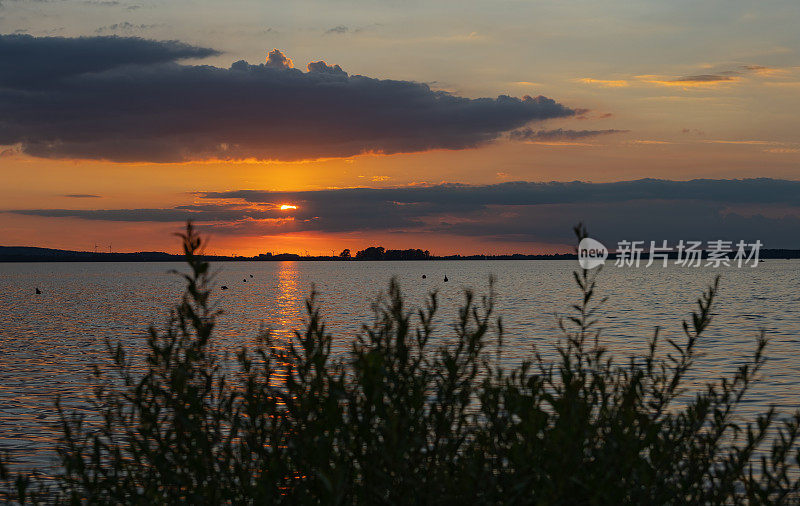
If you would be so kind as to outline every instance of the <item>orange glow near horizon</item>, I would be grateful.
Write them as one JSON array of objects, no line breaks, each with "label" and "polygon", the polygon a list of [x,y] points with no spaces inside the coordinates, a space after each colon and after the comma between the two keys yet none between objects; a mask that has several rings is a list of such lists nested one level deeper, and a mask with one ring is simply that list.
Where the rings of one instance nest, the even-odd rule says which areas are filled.
[{"label": "orange glow near horizon", "polygon": [[[285,193],[360,187],[378,188],[433,185],[449,182],[478,185],[515,181],[585,180],[595,183],[654,178],[677,180],[763,177],[797,180],[800,146],[794,139],[775,138],[758,129],[751,132],[717,130],[695,135],[680,133],[685,124],[675,122],[674,135],[631,125],[636,134],[551,145],[498,141],[475,149],[364,156],[303,163],[208,162],[169,164],[118,164],[100,161],[40,159],[24,155],[2,156],[4,184],[0,186],[0,246],[34,246],[91,252],[96,244],[111,245],[116,252],[154,251],[179,252],[171,234],[182,227],[181,222],[123,222],[14,214],[15,209],[137,210],[162,209],[212,203],[198,194],[222,190],[250,189]],[[422,247],[438,255],[570,252],[570,246],[510,243],[490,237],[449,237],[409,230],[376,234],[373,230],[330,233],[294,231],[297,227],[277,225],[280,220],[291,220],[307,206],[300,198],[284,194],[277,202],[253,204],[234,199],[215,202],[274,212],[275,227],[245,227],[225,233],[213,233],[210,253],[249,256],[269,251],[317,255],[337,253],[346,248],[354,252],[374,244],[399,250]],[[669,101],[679,114],[700,106],[698,102]],[[69,194],[87,195],[92,198],[73,198]],[[314,212],[325,214],[324,206]],[[570,126],[554,123],[553,128]]]},{"label": "orange glow near horizon", "polygon": [[282,234],[251,236],[230,235],[209,233],[209,254],[252,256],[268,252],[297,254],[301,256],[336,256],[344,249],[350,249],[352,254],[371,246],[382,246],[387,249],[404,249],[415,248],[426,249],[435,255],[460,254],[464,255],[485,254],[490,255],[519,253],[534,254],[571,253],[575,246],[571,244],[553,244],[541,242],[509,242],[493,240],[484,240],[444,234],[433,234],[422,232],[373,232],[369,234],[358,232],[334,233],[303,231]]}]

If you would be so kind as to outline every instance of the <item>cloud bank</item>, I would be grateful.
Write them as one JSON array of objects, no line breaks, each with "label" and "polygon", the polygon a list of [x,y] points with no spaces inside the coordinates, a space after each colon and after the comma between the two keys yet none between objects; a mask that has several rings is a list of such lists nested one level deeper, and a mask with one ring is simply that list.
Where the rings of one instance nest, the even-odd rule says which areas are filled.
[{"label": "cloud bank", "polygon": [[534,121],[575,115],[575,111],[547,97],[466,98],[431,89],[427,84],[408,81],[384,80],[348,74],[338,66],[312,61],[306,73],[293,67],[293,62],[278,50],[271,51],[263,64],[253,65],[240,60],[228,68],[177,63],[181,59],[217,55],[213,49],[196,47],[178,42],[116,37],[65,38],[0,35],[0,145],[18,145],[21,151],[37,157],[103,159],[121,162],[174,162],[202,159],[253,159],[290,160],[351,156],[369,152],[386,153],[413,152],[431,149],[463,149],[477,146]]},{"label": "cloud bank", "polygon": [[[193,219],[214,233],[249,236],[272,235],[291,232],[366,233],[395,231],[450,235],[487,241],[512,241],[538,243],[572,244],[571,227],[580,220],[587,223],[593,236],[611,243],[624,239],[673,240],[759,239],[769,247],[800,247],[800,182],[768,179],[675,181],[644,179],[616,183],[558,182],[546,183],[516,182],[479,186],[447,184],[427,187],[408,187],[381,189],[357,188],[294,192],[277,192],[246,190],[201,193],[196,196],[203,203],[162,209],[76,210],[60,209],[17,210],[12,212],[28,215],[114,221],[171,222]],[[281,211],[280,204],[296,204],[297,210]]]}]

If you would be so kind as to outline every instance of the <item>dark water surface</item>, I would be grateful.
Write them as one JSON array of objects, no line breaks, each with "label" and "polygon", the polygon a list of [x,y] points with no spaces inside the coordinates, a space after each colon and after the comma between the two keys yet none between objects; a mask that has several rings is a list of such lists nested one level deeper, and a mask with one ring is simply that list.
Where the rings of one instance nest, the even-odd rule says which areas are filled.
[{"label": "dark water surface", "polygon": [[[104,340],[107,336],[139,350],[149,324],[162,325],[169,307],[179,299],[183,283],[168,270],[183,266],[171,263],[0,263],[0,452],[9,452],[17,462],[43,464],[49,461],[56,436],[54,398],[60,394],[70,406],[80,407],[89,391],[90,364],[107,362]],[[578,265],[572,261],[430,261],[426,262],[230,262],[213,266],[220,270],[214,286],[227,285],[230,290],[214,292],[216,303],[226,313],[220,318],[218,348],[232,351],[253,341],[263,325],[284,336],[303,324],[305,299],[314,284],[338,352],[346,351],[362,324],[371,322],[371,303],[396,275],[412,306],[421,304],[427,292],[438,289],[441,309],[437,326],[440,336],[447,337],[465,287],[486,293],[490,275],[496,276],[497,310],[503,319],[506,344],[503,359],[510,365],[530,356],[533,345],[550,358],[557,335],[554,313],[567,311],[578,295],[570,272]],[[717,272],[723,276],[713,325],[698,346],[703,354],[696,367],[696,381],[716,379],[731,372],[752,354],[757,333],[764,328],[770,341],[763,378],[743,405],[743,413],[763,410],[772,403],[787,412],[800,406],[800,260],[769,260],[753,268],[626,268],[606,267],[599,279],[599,294],[610,298],[600,316],[606,344],[616,356],[642,355],[655,326],[660,326],[664,337],[680,336],[680,323],[694,307],[695,300]],[[35,296],[37,285],[44,293]]]}]

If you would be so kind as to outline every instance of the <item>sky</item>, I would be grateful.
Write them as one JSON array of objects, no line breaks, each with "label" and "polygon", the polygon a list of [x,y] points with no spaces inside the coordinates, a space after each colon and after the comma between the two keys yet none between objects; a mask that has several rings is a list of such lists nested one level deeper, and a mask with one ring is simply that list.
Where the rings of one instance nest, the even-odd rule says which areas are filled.
[{"label": "sky", "polygon": [[431,1],[400,0],[254,1],[0,0],[0,244],[108,251],[177,250],[173,233],[190,217],[210,236],[211,253],[252,255],[268,251],[321,254],[382,244],[386,248],[424,248],[436,253],[559,253],[571,247],[571,226],[582,220],[600,240],[760,239],[767,247],[800,248],[800,13],[797,1]]}]

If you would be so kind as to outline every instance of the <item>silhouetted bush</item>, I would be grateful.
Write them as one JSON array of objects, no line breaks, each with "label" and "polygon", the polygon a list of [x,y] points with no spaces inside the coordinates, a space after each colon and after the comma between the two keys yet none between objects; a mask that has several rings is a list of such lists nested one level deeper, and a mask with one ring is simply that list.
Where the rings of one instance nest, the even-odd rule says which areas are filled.
[{"label": "silhouetted bush", "polygon": [[85,503],[265,503],[316,504],[527,503],[623,504],[796,502],[800,414],[776,425],[773,409],[744,425],[735,424],[734,411],[764,362],[764,335],[756,339],[753,359],[726,378],[713,382],[691,395],[682,387],[698,342],[710,322],[717,281],[702,296],[680,340],[667,339],[665,352],[656,331],[646,356],[618,364],[607,355],[596,328],[595,271],[575,272],[580,297],[571,315],[562,319],[557,361],[549,362],[537,354],[510,371],[499,368],[503,325],[493,315],[493,295],[478,299],[467,291],[452,337],[434,341],[431,322],[439,304],[434,293],[417,312],[407,309],[396,281],[390,284],[388,296],[375,305],[376,318],[353,343],[349,353],[336,359],[313,295],[307,302],[309,324],[288,343],[265,335],[257,348],[239,352],[237,372],[229,372],[209,350],[218,314],[209,307],[209,266],[197,257],[201,241],[189,225],[182,241],[191,273],[185,276],[187,288],[166,329],[150,328],[145,369],[140,373],[121,345],[109,346],[118,379],[111,381],[98,370],[92,404],[101,421],[92,423],[60,409],[62,434],[58,452],[60,473],[50,481],[2,470],[1,498],[10,501]]},{"label": "silhouetted bush", "polygon": [[356,259],[361,260],[381,260],[383,256],[384,252],[384,248],[379,246],[380,247],[369,247],[363,250],[359,250],[356,254]]},{"label": "silhouetted bush", "polygon": [[375,247],[373,246],[357,252],[355,258],[358,260],[427,260],[431,258],[430,252],[427,250],[416,249],[396,250],[385,250],[381,246]]}]

